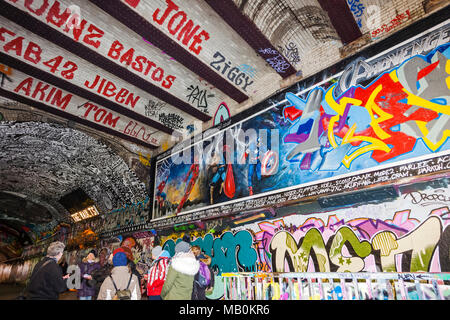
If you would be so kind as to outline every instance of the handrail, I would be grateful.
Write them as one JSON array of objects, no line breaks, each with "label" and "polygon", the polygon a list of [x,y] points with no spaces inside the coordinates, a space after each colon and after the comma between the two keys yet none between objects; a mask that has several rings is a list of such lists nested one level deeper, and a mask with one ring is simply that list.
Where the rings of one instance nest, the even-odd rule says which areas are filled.
[{"label": "handrail", "polygon": [[278,278],[299,278],[312,279],[316,278],[325,279],[371,279],[375,280],[379,279],[390,280],[399,280],[401,279],[406,280],[410,279],[425,280],[450,280],[450,272],[430,273],[415,272],[417,273],[405,272],[396,273],[390,272],[304,272],[300,273],[292,272],[275,272],[271,273],[255,272],[240,272],[238,273],[233,272],[229,273],[222,273],[221,277],[248,277],[265,278],[269,277]]},{"label": "handrail", "polygon": [[285,300],[352,300],[371,299],[394,300],[445,300],[450,298],[450,273],[446,272],[440,273],[411,273],[403,272],[399,273],[389,272],[329,272],[321,273],[309,272],[299,273],[295,272],[289,273],[233,272],[221,274],[223,282],[225,300],[274,300],[278,299]]}]

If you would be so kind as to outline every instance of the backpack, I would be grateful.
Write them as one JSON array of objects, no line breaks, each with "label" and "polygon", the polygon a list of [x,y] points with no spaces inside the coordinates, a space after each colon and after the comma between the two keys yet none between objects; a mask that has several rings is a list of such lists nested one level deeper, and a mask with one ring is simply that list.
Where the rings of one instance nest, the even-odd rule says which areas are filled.
[{"label": "backpack", "polygon": [[211,273],[208,266],[204,263],[205,262],[200,261],[200,265],[199,274],[197,282],[198,282],[200,286],[205,288],[210,284],[211,280]]},{"label": "backpack", "polygon": [[130,274],[130,277],[126,289],[124,289],[118,290],[116,285],[112,277],[113,276],[109,276],[111,279],[113,284],[116,291],[115,295],[112,300],[131,300],[131,292],[129,289],[129,287],[133,274]]}]

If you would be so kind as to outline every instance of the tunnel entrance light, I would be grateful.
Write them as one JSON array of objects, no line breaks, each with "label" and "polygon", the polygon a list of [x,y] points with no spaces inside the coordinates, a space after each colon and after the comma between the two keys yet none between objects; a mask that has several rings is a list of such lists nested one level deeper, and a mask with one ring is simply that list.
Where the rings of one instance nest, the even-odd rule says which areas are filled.
[{"label": "tunnel entrance light", "polygon": [[86,208],[71,215],[72,219],[75,221],[73,222],[77,222],[94,217],[99,215],[97,208],[93,205]]}]

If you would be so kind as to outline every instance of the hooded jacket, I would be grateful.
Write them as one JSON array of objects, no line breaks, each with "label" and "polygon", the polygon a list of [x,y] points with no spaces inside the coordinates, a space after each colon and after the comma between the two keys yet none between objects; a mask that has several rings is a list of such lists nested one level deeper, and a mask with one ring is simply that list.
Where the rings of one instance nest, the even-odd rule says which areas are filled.
[{"label": "hooded jacket", "polygon": [[[128,266],[117,266],[112,269],[111,274],[112,278],[113,278],[118,290],[122,290],[126,289],[129,279],[131,274]],[[113,283],[110,277],[107,277],[101,285],[99,294],[96,300],[111,300],[114,296],[116,291]],[[128,288],[131,292],[131,300],[140,300],[141,296],[140,287],[136,275],[132,275],[130,284]]]},{"label": "hooded jacket", "polygon": [[160,296],[162,288],[167,275],[170,258],[166,257],[156,259],[148,272],[147,287],[147,296]]},{"label": "hooded jacket", "polygon": [[194,255],[189,252],[187,253],[177,253],[172,259],[161,293],[161,298],[164,300],[190,300],[192,294],[194,278],[198,271],[200,266]]}]

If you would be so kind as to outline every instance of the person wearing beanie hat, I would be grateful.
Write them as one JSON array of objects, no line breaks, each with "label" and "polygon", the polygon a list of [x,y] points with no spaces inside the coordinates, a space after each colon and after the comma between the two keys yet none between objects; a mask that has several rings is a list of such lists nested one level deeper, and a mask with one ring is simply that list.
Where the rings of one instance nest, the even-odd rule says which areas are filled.
[{"label": "person wearing beanie hat", "polygon": [[170,262],[170,255],[167,250],[163,250],[161,246],[155,246],[152,251],[152,259],[154,260],[146,276],[147,284],[147,295],[149,300],[161,300],[160,294],[166,278],[168,270],[168,266]]},{"label": "person wearing beanie hat", "polygon": [[97,251],[94,249],[93,249],[89,251],[89,254],[92,254],[94,259],[97,258]]},{"label": "person wearing beanie hat", "polygon": [[177,243],[175,247],[175,254],[180,253],[184,253],[189,252],[190,248],[190,244],[184,241],[180,241],[182,242]]},{"label": "person wearing beanie hat", "polygon": [[122,251],[117,251],[113,256],[112,261],[114,267],[111,272],[111,275],[104,280],[100,288],[100,291],[98,295],[97,300],[112,300],[116,293],[115,287],[117,287],[117,290],[122,290],[129,289],[131,292],[131,300],[140,300],[141,296],[140,285],[137,276],[131,273],[128,265],[128,261],[126,253]]},{"label": "person wearing beanie hat", "polygon": [[161,291],[161,296],[163,300],[190,300],[192,295],[194,278],[198,271],[200,266],[194,255],[190,250],[190,244],[184,241],[180,241],[175,247],[175,254],[171,261],[165,282]]},{"label": "person wearing beanie hat", "polygon": [[[123,246],[123,245],[115,250],[114,249],[113,255],[114,255],[118,252],[124,252],[128,260],[128,266],[129,266],[132,273],[137,276],[140,284],[141,282],[141,275],[137,269],[134,260],[133,254],[130,248],[131,247]],[[130,239],[132,238],[128,238],[126,239]],[[125,240],[124,243],[126,243]]]},{"label": "person wearing beanie hat", "polygon": [[117,252],[113,257],[113,265],[114,267],[123,266],[127,266],[127,257],[125,253],[121,252]]},{"label": "person wearing beanie hat", "polygon": [[155,260],[158,258],[162,251],[162,247],[161,246],[157,246],[152,249],[152,259]]},{"label": "person wearing beanie hat", "polygon": [[93,280],[92,273],[97,270],[101,267],[96,258],[97,252],[93,249],[88,252],[87,256],[83,259],[81,264],[78,266],[80,267],[81,281],[80,289],[77,290],[77,295],[80,300],[91,300],[95,295],[95,288],[89,280]]}]

